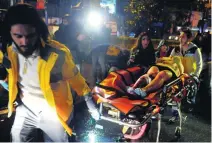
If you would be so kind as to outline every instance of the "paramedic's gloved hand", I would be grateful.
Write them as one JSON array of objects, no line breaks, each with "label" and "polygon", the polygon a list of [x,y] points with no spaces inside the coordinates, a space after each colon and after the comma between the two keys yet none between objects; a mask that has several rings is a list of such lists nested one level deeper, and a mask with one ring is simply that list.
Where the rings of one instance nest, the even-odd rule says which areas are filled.
[{"label": "paramedic's gloved hand", "polygon": [[140,88],[136,88],[134,91],[135,93],[143,98],[147,96],[147,93]]},{"label": "paramedic's gloved hand", "polygon": [[88,108],[90,113],[91,113],[91,115],[95,120],[99,120],[100,118],[100,114],[98,109],[96,105],[93,100],[92,95],[91,97],[91,93],[88,94],[84,96],[84,97]]}]

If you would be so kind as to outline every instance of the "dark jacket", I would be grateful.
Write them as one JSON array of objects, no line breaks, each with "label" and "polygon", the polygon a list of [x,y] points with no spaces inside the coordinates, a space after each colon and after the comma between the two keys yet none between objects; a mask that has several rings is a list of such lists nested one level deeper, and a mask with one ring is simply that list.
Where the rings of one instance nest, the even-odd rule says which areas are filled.
[{"label": "dark jacket", "polygon": [[79,58],[78,53],[79,55],[78,51],[79,52],[78,48],[79,40],[78,42],[77,37],[79,33],[79,28],[75,25],[77,24],[71,24],[67,25],[61,25],[58,31],[55,32],[55,40],[56,40],[63,44],[67,46],[72,53],[74,60],[75,63],[78,63],[80,59]]},{"label": "dark jacket", "polygon": [[145,66],[147,67],[155,63],[156,58],[155,57],[155,53],[152,42],[150,40],[149,46],[145,49],[143,49],[141,43],[138,47],[131,50],[130,58],[128,62],[128,66],[130,67],[135,66]]}]

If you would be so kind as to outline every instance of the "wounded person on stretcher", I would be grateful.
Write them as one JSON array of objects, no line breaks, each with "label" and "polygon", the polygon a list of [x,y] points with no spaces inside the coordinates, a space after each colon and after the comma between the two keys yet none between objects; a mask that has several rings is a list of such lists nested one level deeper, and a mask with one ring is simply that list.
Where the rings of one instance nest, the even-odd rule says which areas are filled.
[{"label": "wounded person on stretcher", "polygon": [[164,84],[164,83],[169,81],[178,77],[184,72],[184,68],[182,63],[180,57],[175,56],[173,57],[165,57],[157,59],[156,64],[149,69],[146,74],[142,75],[136,82],[132,87],[127,87],[127,92],[131,94],[138,95],[142,97],[144,97],[148,95],[148,94],[157,90],[161,88]]}]

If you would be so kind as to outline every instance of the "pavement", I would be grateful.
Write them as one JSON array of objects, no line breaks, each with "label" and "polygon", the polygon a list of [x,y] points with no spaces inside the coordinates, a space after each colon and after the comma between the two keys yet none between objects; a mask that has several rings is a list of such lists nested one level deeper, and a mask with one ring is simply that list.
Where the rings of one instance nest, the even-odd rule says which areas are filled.
[{"label": "pavement", "polygon": [[[119,140],[122,135],[121,131],[122,127],[116,124],[106,121],[102,120],[96,121],[91,117],[84,102],[81,102],[75,106],[75,116],[74,131],[76,135],[75,141],[80,142],[116,142],[121,140]],[[170,117],[170,108],[167,108],[162,118],[161,127],[161,131],[159,141],[162,142],[211,142],[211,123],[210,119],[203,117],[205,116],[195,114],[187,113],[183,112],[183,116],[187,116],[187,120],[183,122],[182,127],[181,138],[178,140],[176,140],[174,135],[176,126],[178,126],[179,122],[172,124],[168,124],[168,120]],[[3,118],[1,115],[0,128],[0,142],[10,142],[10,130],[12,126],[13,118],[9,119],[5,117]],[[155,142],[157,133],[157,120],[153,120],[152,123],[151,130],[150,134],[152,138],[149,138],[149,135],[145,135],[139,142]]]},{"label": "pavement", "polygon": [[[178,127],[179,123],[180,122],[177,122],[173,124],[168,124],[168,120],[171,116],[171,108],[167,107],[162,117],[160,137],[158,141],[163,142],[211,142],[211,124],[210,120],[198,115],[190,113],[187,113],[183,112],[183,117],[187,116],[187,120],[183,121],[182,127],[181,138],[177,141],[175,137],[175,130],[177,125]],[[76,118],[75,127],[74,129],[77,134],[76,141],[81,142],[115,142],[119,141],[120,137],[122,137],[122,133],[121,132],[122,126],[106,121],[102,120],[96,121],[92,119],[88,112],[86,108],[83,109],[83,103],[80,103],[80,108],[76,109]],[[138,142],[154,142],[156,141],[157,131],[157,120],[153,120],[152,122],[150,135],[146,135]],[[148,137],[151,135],[151,138]],[[95,134],[95,139],[94,137]]]}]

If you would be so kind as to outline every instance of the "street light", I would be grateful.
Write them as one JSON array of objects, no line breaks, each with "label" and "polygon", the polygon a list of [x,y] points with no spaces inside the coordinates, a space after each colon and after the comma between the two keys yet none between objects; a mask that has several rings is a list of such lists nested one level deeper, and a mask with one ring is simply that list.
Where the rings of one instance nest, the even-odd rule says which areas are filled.
[{"label": "street light", "polygon": [[89,13],[88,18],[87,20],[89,25],[93,27],[95,27],[100,26],[103,22],[103,20],[101,14],[98,13],[94,11],[93,11]]}]

